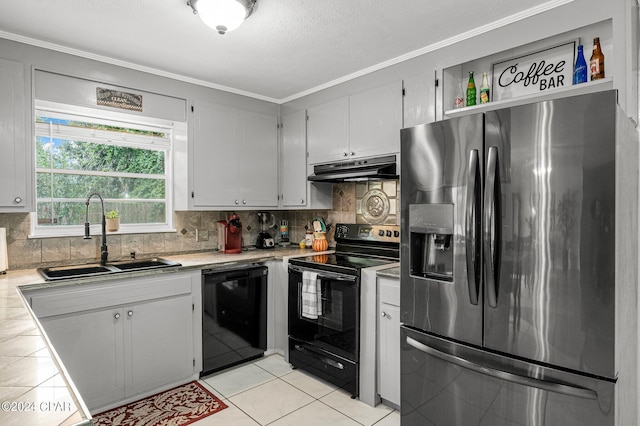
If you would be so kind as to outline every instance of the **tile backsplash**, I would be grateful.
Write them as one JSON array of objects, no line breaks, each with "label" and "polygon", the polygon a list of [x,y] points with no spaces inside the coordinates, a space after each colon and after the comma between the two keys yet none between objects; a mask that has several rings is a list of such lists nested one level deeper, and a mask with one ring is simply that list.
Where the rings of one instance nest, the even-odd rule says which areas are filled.
[{"label": "tile backsplash", "polygon": [[[107,239],[109,258],[114,260],[128,258],[134,250],[139,258],[216,250],[218,243],[216,222],[227,218],[233,211],[178,211],[174,213],[174,232],[166,233],[132,234],[108,234]],[[100,256],[100,236],[95,236],[90,240],[84,240],[81,235],[71,237],[51,238],[29,238],[30,226],[30,215],[25,213],[0,213],[0,227],[7,228],[7,237],[9,269],[20,269],[98,261]],[[378,189],[386,194],[390,204],[389,214],[384,223],[398,223],[398,186],[396,181],[385,181],[365,183],[342,183],[333,185],[333,201],[331,210],[268,211],[275,216],[276,225],[281,220],[287,220],[289,224],[289,237],[291,244],[297,244],[305,237],[305,224],[310,226],[313,218],[322,217],[331,228],[327,236],[331,246],[335,245],[333,238],[333,224],[338,223],[366,223],[362,208],[362,198],[371,190]],[[243,227],[243,240],[245,246],[255,245],[260,228],[256,211],[238,211]],[[276,242],[280,239],[278,228],[269,230]]]}]

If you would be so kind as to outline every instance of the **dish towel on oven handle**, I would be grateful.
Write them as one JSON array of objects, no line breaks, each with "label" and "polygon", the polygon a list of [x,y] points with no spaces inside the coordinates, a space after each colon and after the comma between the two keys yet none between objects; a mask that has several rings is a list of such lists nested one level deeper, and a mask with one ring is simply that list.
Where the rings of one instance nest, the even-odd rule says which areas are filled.
[{"label": "dish towel on oven handle", "polygon": [[301,303],[302,307],[301,312],[302,317],[310,319],[318,319],[318,317],[322,315],[321,285],[317,277],[318,273],[309,271],[303,271],[302,278]]}]

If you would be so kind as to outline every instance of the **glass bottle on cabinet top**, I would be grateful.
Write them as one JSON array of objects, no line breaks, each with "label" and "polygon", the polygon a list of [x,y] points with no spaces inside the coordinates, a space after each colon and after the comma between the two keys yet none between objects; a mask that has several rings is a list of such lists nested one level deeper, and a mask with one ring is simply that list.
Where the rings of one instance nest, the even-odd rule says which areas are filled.
[{"label": "glass bottle on cabinet top", "polygon": [[586,61],[584,57],[583,50],[583,46],[579,44],[576,62],[574,67],[573,80],[573,85],[582,83],[587,82],[587,66]]},{"label": "glass bottle on cabinet top", "polygon": [[599,37],[595,37],[593,44],[593,51],[592,55],[590,59],[590,70],[591,80],[603,79],[605,77],[604,62],[604,55],[601,49]]},{"label": "glass bottle on cabinet top", "polygon": [[471,106],[476,105],[476,89],[473,72],[471,72],[473,71],[469,72],[469,78],[466,93],[466,106]]},{"label": "glass bottle on cabinet top", "polygon": [[488,81],[487,73],[485,71],[483,74],[481,87],[480,88],[480,104],[484,104],[489,102],[490,100],[490,89]]},{"label": "glass bottle on cabinet top", "polygon": [[[445,119],[534,101],[568,96],[612,89],[614,72],[609,66],[603,79],[590,81],[590,69],[591,43],[595,37],[599,37],[600,49],[604,56],[611,56],[613,40],[611,20],[607,20],[523,45],[462,62],[452,64],[442,69],[442,82],[439,94],[436,98],[436,105],[441,106],[441,111],[436,111],[436,119]],[[533,62],[539,67],[542,60],[547,67],[552,61],[556,66],[562,61],[563,67],[554,78],[555,86],[549,86],[550,76],[539,75],[537,81],[544,79],[547,84],[543,90],[533,91],[531,82],[525,89],[518,91],[516,85],[500,85],[500,78],[506,66],[506,74],[513,73],[515,77],[516,69],[510,67],[517,63],[517,72],[523,73],[522,83]],[[487,73],[490,92],[489,103],[482,103],[481,96],[483,71]],[[473,71],[476,98],[467,103],[466,95],[467,83],[470,78]],[[455,99],[458,94],[458,79],[463,81],[464,108],[455,108]],[[557,84],[560,73],[562,77],[562,84]],[[582,45],[582,55],[579,54],[578,45]],[[539,72],[544,73],[544,68]]]},{"label": "glass bottle on cabinet top", "polygon": [[463,84],[462,79],[458,79],[456,94],[454,100],[454,108],[456,109],[461,108],[465,106],[465,99],[463,89]]}]

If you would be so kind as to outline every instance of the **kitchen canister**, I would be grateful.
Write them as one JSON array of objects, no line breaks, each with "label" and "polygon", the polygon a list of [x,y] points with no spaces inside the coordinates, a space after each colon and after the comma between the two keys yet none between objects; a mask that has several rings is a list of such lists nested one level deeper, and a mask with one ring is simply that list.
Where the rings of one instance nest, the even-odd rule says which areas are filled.
[{"label": "kitchen canister", "polygon": [[0,228],[0,273],[4,274],[8,268],[8,258],[7,245],[6,232],[6,228]]}]

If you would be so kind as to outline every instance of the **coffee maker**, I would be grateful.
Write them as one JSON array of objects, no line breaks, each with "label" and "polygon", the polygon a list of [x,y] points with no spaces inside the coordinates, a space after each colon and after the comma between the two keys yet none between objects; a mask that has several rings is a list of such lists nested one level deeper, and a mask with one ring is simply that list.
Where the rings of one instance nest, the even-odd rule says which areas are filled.
[{"label": "coffee maker", "polygon": [[239,216],[234,213],[226,220],[217,221],[218,229],[218,251],[225,253],[240,253],[242,250],[242,225]]},{"label": "coffee maker", "polygon": [[273,248],[275,247],[275,243],[273,238],[269,232],[269,228],[275,227],[275,217],[267,212],[261,212],[257,214],[260,226],[260,231],[257,237],[256,244],[256,248],[262,249]]}]

